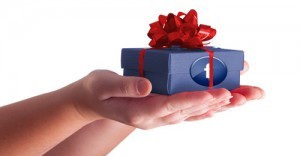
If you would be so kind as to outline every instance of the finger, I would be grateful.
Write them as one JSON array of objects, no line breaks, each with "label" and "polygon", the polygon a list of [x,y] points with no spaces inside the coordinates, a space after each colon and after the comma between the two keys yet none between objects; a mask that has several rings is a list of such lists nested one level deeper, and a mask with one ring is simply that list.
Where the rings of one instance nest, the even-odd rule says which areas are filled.
[{"label": "finger", "polygon": [[218,107],[222,106],[226,101],[228,103],[230,98],[232,97],[231,94],[228,90],[222,88],[220,89],[209,90],[206,92],[209,92],[214,98],[215,99],[210,102],[206,102],[208,103],[205,105],[201,105],[201,104],[193,106],[183,110],[180,110],[186,112],[188,114],[190,114],[194,112],[201,111],[203,109],[210,109],[210,107]]},{"label": "finger", "polygon": [[237,93],[232,93],[233,97],[232,99],[231,97],[230,104],[226,105],[227,106],[239,106],[245,104],[247,101],[246,97],[241,94]]},{"label": "finger", "polygon": [[194,121],[203,120],[203,119],[212,117],[215,112],[216,111],[209,111],[204,114],[195,116],[188,117],[190,118],[185,119],[185,121]]},{"label": "finger", "polygon": [[184,120],[187,121],[193,121],[200,120],[211,117],[217,112],[218,112],[224,107],[222,106],[226,106],[229,102],[230,103],[229,101],[222,101],[222,103],[221,101],[219,105],[222,107],[211,107],[208,109],[209,110],[203,113],[204,112],[196,112],[190,115],[191,116],[186,119]]},{"label": "finger", "polygon": [[263,95],[261,94],[263,94],[260,90],[255,87],[248,86],[244,86],[239,88],[238,88],[231,91],[233,93],[238,93],[242,95],[248,100],[258,99],[262,97]]},{"label": "finger", "polygon": [[222,88],[218,89],[208,90],[206,91],[208,92],[219,102],[223,100],[228,99],[231,97],[231,92],[226,89]]},{"label": "finger", "polygon": [[189,116],[198,116],[206,113],[207,111],[212,110],[218,110],[222,109],[222,108],[230,103],[230,100],[228,99],[217,103],[214,105],[212,105],[206,108],[201,110],[195,111],[189,114]]},{"label": "finger", "polygon": [[[189,113],[194,110],[193,109],[193,108],[197,108],[201,109],[220,102],[220,101],[227,100],[231,97],[231,93],[227,90],[222,88],[220,89],[216,89],[207,91],[195,92],[190,92],[182,93],[172,96],[170,96],[167,103],[171,105],[166,105],[166,109],[169,110],[169,114],[174,112],[183,110],[188,113]],[[183,105],[182,103],[191,103],[189,104]]]},{"label": "finger", "polygon": [[153,121],[157,124],[156,125],[160,126],[172,124],[176,124],[181,122],[185,120],[185,119],[189,117],[187,112],[184,110],[180,110],[182,111],[178,111],[169,115],[159,118],[158,118]]},{"label": "finger", "polygon": [[242,95],[238,93],[232,93],[232,97],[233,96],[230,100],[230,103],[221,107],[222,108],[218,111],[224,111],[228,109],[236,106],[240,106],[246,103],[247,99]]},{"label": "finger", "polygon": [[180,110],[188,108],[199,104],[205,104],[210,103],[210,102],[215,100],[215,98],[209,93],[205,91],[200,91],[202,92],[188,92],[176,94],[168,97],[166,101],[165,101],[163,105],[165,109],[168,113],[172,113],[177,111]]},{"label": "finger", "polygon": [[199,92],[188,92],[175,94],[171,96],[167,96],[165,100],[149,105],[149,109],[148,107],[149,112],[152,112],[152,115],[158,117],[162,117],[176,112],[182,110],[195,106],[204,105],[208,105],[216,99],[209,93],[205,91],[201,91]]},{"label": "finger", "polygon": [[201,105],[192,107],[185,110],[185,112],[186,112],[193,115],[200,115],[204,113],[208,110],[213,109],[216,107],[220,107],[229,103],[230,103],[229,99],[233,97],[232,96],[230,92],[226,89],[222,88],[220,89],[208,90],[208,92],[212,94],[216,100],[212,101],[210,104],[206,105]]},{"label": "finger", "polygon": [[259,91],[261,95],[262,96],[257,99],[261,99],[265,97],[265,91],[259,87],[253,86],[253,87]]},{"label": "finger", "polygon": [[241,75],[245,73],[249,70],[249,65],[247,61],[244,61],[244,67],[242,71],[240,73]]},{"label": "finger", "polygon": [[240,88],[243,88],[252,87],[256,89],[260,92],[261,96],[259,99],[260,99],[264,98],[265,94],[265,92],[262,88],[254,86],[246,85],[241,85]]},{"label": "finger", "polygon": [[191,116],[193,116],[193,114],[197,115],[204,114],[210,110],[214,108],[214,109],[221,108],[215,105],[214,105],[212,106],[208,106],[204,108],[201,108],[195,111],[195,110],[192,109],[198,109],[194,107],[198,107],[200,106],[196,106],[191,108],[181,110],[166,116],[156,119],[156,122],[161,124],[158,125],[160,125],[175,124],[180,122],[183,121]]},{"label": "finger", "polygon": [[97,88],[99,91],[102,99],[106,99],[112,97],[143,97],[148,95],[152,89],[150,81],[144,78],[139,77],[121,76],[117,74],[111,72],[109,73],[104,73],[101,78],[102,80]]}]

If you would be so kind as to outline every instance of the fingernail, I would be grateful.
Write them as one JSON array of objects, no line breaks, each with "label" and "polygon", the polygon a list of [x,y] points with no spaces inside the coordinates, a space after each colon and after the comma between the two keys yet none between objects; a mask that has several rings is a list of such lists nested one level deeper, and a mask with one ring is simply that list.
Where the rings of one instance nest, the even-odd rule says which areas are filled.
[{"label": "fingernail", "polygon": [[148,85],[146,81],[144,80],[139,80],[137,84],[138,93],[141,95],[143,95],[147,93],[148,91]]},{"label": "fingernail", "polygon": [[264,93],[263,95],[262,93],[261,97],[257,98],[258,100],[266,98],[265,97]]},{"label": "fingernail", "polygon": [[223,97],[218,100],[220,102],[227,100],[230,100],[233,96],[230,95],[230,96]]},{"label": "fingernail", "polygon": [[226,97],[228,98],[226,99],[230,99],[234,97],[231,95]]},{"label": "fingernail", "polygon": [[260,97],[256,98],[258,100],[263,99],[265,97],[265,93],[261,88],[253,86],[255,87],[252,88],[256,88],[260,93]]}]

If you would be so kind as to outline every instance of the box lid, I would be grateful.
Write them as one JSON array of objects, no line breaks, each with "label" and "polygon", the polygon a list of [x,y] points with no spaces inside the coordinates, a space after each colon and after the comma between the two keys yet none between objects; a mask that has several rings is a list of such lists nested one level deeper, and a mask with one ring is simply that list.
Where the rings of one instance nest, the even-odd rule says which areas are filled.
[{"label": "box lid", "polygon": [[[193,62],[202,57],[208,56],[208,53],[201,49],[172,48],[166,48],[164,49],[147,49],[144,60],[144,71],[146,72],[167,73],[171,74],[178,73],[188,73]],[[215,57],[221,60],[226,64],[228,71],[235,71],[243,69],[244,55],[243,51],[237,50],[226,49],[210,47],[205,47],[208,49],[214,51],[214,57]],[[127,69],[138,70],[139,60],[139,53],[144,48],[123,48],[121,56],[121,68]]]}]

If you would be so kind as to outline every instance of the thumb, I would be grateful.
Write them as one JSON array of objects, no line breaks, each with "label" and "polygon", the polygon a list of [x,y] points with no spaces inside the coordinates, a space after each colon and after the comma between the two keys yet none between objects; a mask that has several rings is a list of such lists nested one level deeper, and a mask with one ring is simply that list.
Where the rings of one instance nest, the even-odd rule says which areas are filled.
[{"label": "thumb", "polygon": [[149,95],[152,89],[152,86],[149,80],[145,78],[140,77],[126,76],[121,76],[115,73],[110,73],[106,74],[105,79],[102,83],[101,88],[101,97],[105,99],[112,97],[143,97]]}]

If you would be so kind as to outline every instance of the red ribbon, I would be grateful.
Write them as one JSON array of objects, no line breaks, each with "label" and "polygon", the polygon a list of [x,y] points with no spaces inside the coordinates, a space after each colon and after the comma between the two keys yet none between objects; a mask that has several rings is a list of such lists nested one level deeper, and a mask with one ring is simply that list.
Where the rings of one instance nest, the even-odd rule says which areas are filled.
[{"label": "red ribbon", "polygon": [[[209,83],[209,87],[212,88],[213,86],[213,80],[214,76],[213,69],[213,55],[214,57],[213,51],[204,48],[204,45],[210,44],[203,41],[207,41],[213,38],[216,34],[216,30],[207,25],[200,24],[198,27],[198,21],[197,12],[192,9],[187,14],[180,12],[176,15],[169,13],[168,16],[161,15],[158,17],[158,21],[150,24],[150,29],[148,35],[151,40],[149,45],[154,48],[168,48],[174,46],[178,46],[182,48],[198,48],[202,49],[207,52],[209,56],[210,74]],[[143,68],[144,70],[144,57],[147,49],[141,49],[139,57],[139,72],[140,76],[144,77]]]},{"label": "red ribbon", "polygon": [[214,52],[212,51],[204,48],[200,48],[202,49],[208,53],[209,57],[209,88],[211,89],[213,88],[214,78],[213,80],[214,76],[214,69],[213,71],[214,67],[214,60],[213,62]]},{"label": "red ribbon", "polygon": [[207,41],[213,38],[216,34],[216,30],[207,25],[202,25],[201,23],[198,27],[198,20],[197,13],[195,10],[191,10],[186,14],[180,11],[176,16],[171,13],[167,15],[169,16],[160,15],[157,22],[150,24],[150,29],[148,35],[151,40],[149,44],[151,47],[160,48],[170,47],[174,45],[177,45],[184,48],[202,48],[204,45],[203,41]]},{"label": "red ribbon", "polygon": [[139,54],[139,73],[140,77],[144,77],[144,58],[146,51],[146,49],[142,49]]}]

